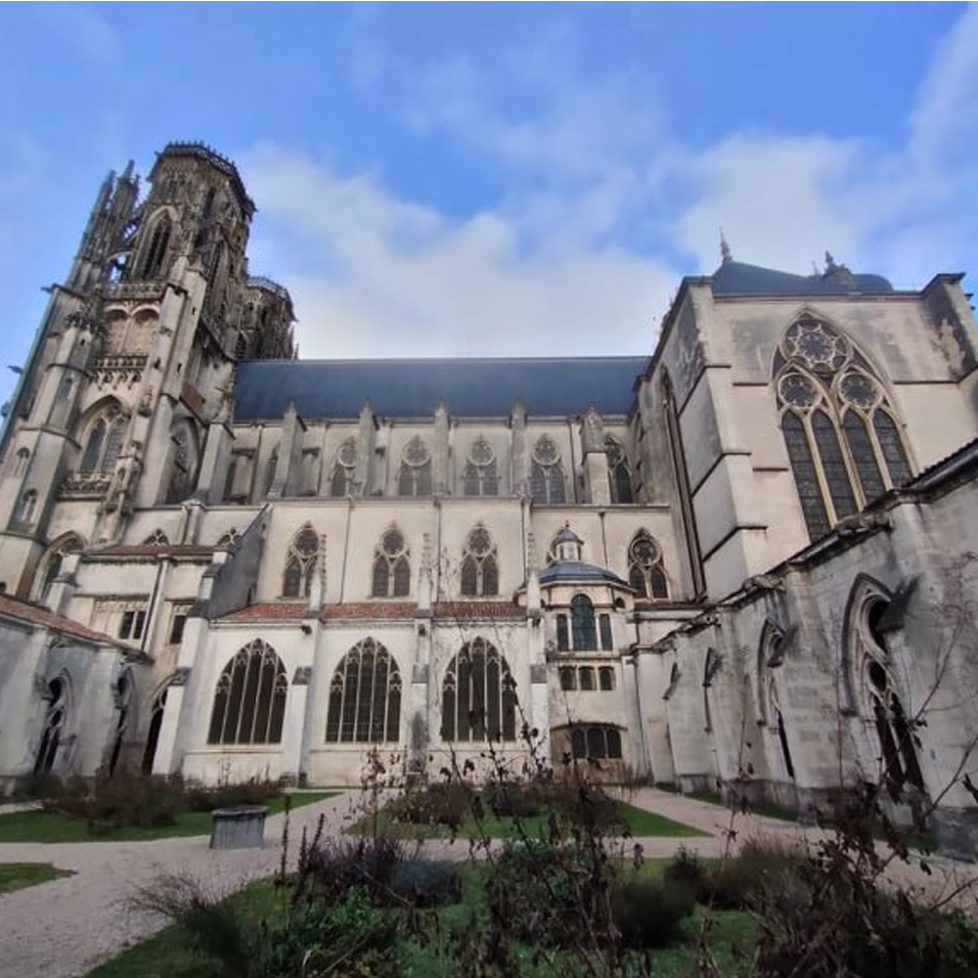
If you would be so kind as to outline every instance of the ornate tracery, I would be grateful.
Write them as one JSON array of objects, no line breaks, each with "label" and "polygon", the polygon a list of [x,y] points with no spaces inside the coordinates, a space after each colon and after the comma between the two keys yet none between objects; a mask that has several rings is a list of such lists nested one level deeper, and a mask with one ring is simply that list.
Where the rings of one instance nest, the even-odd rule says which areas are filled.
[{"label": "ornate tracery", "polygon": [[311,524],[307,523],[296,532],[291,540],[284,570],[283,585],[283,596],[296,597],[309,597],[312,580],[315,573],[320,549],[320,540]]},{"label": "ornate tracery", "polygon": [[497,595],[499,590],[497,553],[495,544],[488,530],[480,525],[473,529],[468,537],[461,566],[461,593],[466,596],[488,596]]},{"label": "ornate tracery", "polygon": [[895,406],[867,360],[847,338],[826,323],[806,313],[787,329],[775,359],[774,380],[787,452],[809,534],[814,539],[824,535],[836,521],[853,514],[890,487],[900,485],[911,479],[911,468]]}]

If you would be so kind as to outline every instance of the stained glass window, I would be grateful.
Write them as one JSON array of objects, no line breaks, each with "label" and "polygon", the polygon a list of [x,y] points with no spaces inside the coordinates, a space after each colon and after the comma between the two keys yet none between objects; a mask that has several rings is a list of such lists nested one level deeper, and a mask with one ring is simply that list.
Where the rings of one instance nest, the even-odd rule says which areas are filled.
[{"label": "stained glass window", "polygon": [[643,529],[632,540],[629,546],[629,584],[638,591],[639,596],[660,599],[668,599],[668,584],[662,564],[662,554],[658,543]]},{"label": "stained glass window", "polygon": [[823,470],[837,519],[853,514],[857,509],[849,474],[834,425],[825,412],[817,409],[813,414],[811,423]]},{"label": "stained glass window", "polygon": [[877,410],[874,414],[874,427],[889,474],[892,483],[896,486],[904,485],[911,480],[912,474],[899,432],[892,418],[885,411]]},{"label": "stained glass window", "polygon": [[867,502],[880,496],[885,490],[873,447],[864,420],[854,410],[848,410],[845,416],[843,425],[851,456],[855,464],[862,488],[863,494]]},{"label": "stained glass window", "polygon": [[492,448],[485,439],[480,437],[470,447],[466,464],[463,474],[463,486],[464,494],[468,496],[494,496],[498,494],[499,480],[496,461]]},{"label": "stained glass window", "polygon": [[208,739],[209,744],[266,744],[280,743],[288,685],[284,665],[274,650],[259,638],[238,652],[223,670],[216,687]]},{"label": "stained glass window", "polygon": [[571,602],[571,619],[573,646],[575,650],[594,650],[598,648],[596,625],[593,604],[587,596],[579,594],[574,596]]},{"label": "stained glass window", "polygon": [[448,741],[512,741],[516,739],[517,725],[516,705],[516,685],[506,661],[492,644],[480,638],[476,638],[464,645],[450,663],[445,675],[442,688],[442,738]]},{"label": "stained glass window", "polygon": [[326,742],[369,742],[396,741],[400,739],[401,678],[397,665],[384,646],[367,637],[360,642],[342,659],[334,673],[330,687],[326,733]]},{"label": "stained glass window", "polygon": [[530,477],[530,493],[535,502],[547,504],[557,504],[566,502],[564,475],[557,446],[549,436],[543,435],[534,446]]},{"label": "stained glass window", "polygon": [[631,474],[626,455],[621,445],[614,439],[609,436],[605,442],[608,463],[611,497],[612,503],[623,504],[629,504],[634,501],[631,483]]},{"label": "stained glass window", "polygon": [[791,466],[809,533],[813,540],[819,538],[829,531],[829,522],[810,446],[802,421],[791,411],[783,416],[782,427]]}]

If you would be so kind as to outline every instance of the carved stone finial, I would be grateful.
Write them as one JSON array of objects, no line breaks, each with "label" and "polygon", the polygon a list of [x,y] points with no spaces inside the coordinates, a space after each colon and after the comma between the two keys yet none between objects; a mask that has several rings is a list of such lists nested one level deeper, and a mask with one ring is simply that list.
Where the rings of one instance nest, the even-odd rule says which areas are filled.
[{"label": "carved stone finial", "polygon": [[728,241],[727,242],[722,226],[720,229],[720,241],[721,263],[726,264],[733,260],[732,253]]}]

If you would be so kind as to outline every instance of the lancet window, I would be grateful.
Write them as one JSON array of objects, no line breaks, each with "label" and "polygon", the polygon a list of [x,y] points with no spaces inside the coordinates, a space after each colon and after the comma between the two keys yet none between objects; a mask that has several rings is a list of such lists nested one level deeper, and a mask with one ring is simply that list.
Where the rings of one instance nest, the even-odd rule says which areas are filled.
[{"label": "lancet window", "polygon": [[516,684],[505,659],[492,644],[478,637],[464,645],[448,666],[442,685],[442,736],[444,740],[456,742],[514,741],[517,734],[517,709]]},{"label": "lancet window", "polygon": [[341,498],[354,494],[356,455],[356,439],[350,438],[342,443],[337,450],[330,478],[330,497]]},{"label": "lancet window", "polygon": [[284,665],[274,649],[259,638],[240,650],[223,669],[216,687],[208,738],[209,744],[274,744],[280,742],[284,717],[288,683]]},{"label": "lancet window", "polygon": [[499,591],[497,552],[495,544],[487,529],[478,525],[468,536],[461,566],[461,593],[466,596],[490,596],[497,595]]},{"label": "lancet window", "polygon": [[402,533],[396,529],[390,529],[383,536],[375,552],[373,567],[371,596],[376,597],[403,597],[409,595],[410,583],[410,572],[409,555]]},{"label": "lancet window", "polygon": [[609,435],[605,441],[610,486],[611,502],[619,504],[629,504],[634,502],[631,480],[631,472],[628,462],[628,458],[622,445]]},{"label": "lancet window", "polygon": [[82,474],[111,474],[114,470],[122,445],[127,419],[117,405],[113,405],[101,413],[90,428],[79,469]]},{"label": "lancet window", "polygon": [[368,637],[359,642],[340,662],[333,675],[330,688],[325,742],[329,743],[346,742],[370,743],[398,741],[400,736],[401,677],[396,663],[384,646]]},{"label": "lancet window", "polygon": [[150,279],[159,276],[163,269],[165,256],[168,248],[172,230],[172,223],[168,215],[164,213],[155,224],[150,239],[141,271],[141,277]]},{"label": "lancet window", "polygon": [[320,554],[320,540],[312,526],[307,523],[297,531],[290,543],[283,578],[283,596],[292,597],[308,597]]},{"label": "lancet window", "polygon": [[628,549],[629,566],[628,581],[640,597],[666,600],[669,596],[667,579],[663,566],[662,551],[656,540],[643,529],[634,536]]},{"label": "lancet window", "polygon": [[401,465],[398,476],[398,495],[406,497],[423,497],[430,496],[432,491],[432,468],[430,454],[426,445],[420,437],[415,436],[408,443],[403,451]]},{"label": "lancet window", "polygon": [[43,697],[46,703],[45,718],[40,742],[35,760],[34,773],[39,774],[50,772],[54,769],[59,749],[66,730],[69,710],[69,687],[65,677],[57,677],[48,683]]},{"label": "lancet window", "polygon": [[557,504],[566,502],[565,478],[558,447],[550,436],[542,435],[537,441],[532,452],[530,482],[530,495],[535,502],[546,504]]},{"label": "lancet window", "polygon": [[473,442],[468,451],[466,463],[463,474],[463,488],[465,496],[497,496],[499,488],[499,479],[496,458],[491,446],[484,438],[480,437]]},{"label": "lancet window", "polygon": [[885,388],[864,356],[840,333],[816,317],[803,316],[788,328],[775,359],[775,382],[785,444],[809,534],[814,539],[823,535],[839,520],[854,513],[887,489],[904,484],[913,476],[895,407]]}]

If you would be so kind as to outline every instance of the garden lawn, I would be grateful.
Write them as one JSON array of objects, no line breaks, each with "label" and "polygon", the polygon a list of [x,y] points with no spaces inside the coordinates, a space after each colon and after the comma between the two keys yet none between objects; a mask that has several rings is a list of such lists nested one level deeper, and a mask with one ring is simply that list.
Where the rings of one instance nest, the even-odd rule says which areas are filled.
[{"label": "garden lawn", "polygon": [[0,895],[20,889],[68,876],[73,875],[72,871],[59,869],[49,863],[0,863]]},{"label": "garden lawn", "polygon": [[[33,810],[0,815],[0,842],[22,842],[49,843],[145,841],[174,837],[209,835],[211,830],[211,812],[180,812],[174,825],[151,827],[128,827],[98,835],[90,835],[85,821],[62,814]],[[299,792],[291,795],[293,809],[321,801],[334,796],[338,792]],[[268,814],[273,815],[284,810],[285,796],[267,802]]]},{"label": "garden lawn", "polygon": [[[737,975],[743,951],[751,948],[756,939],[757,921],[744,911],[710,911],[698,906],[684,925],[685,940],[681,944],[651,951],[652,974],[659,978],[683,978],[695,972],[698,942],[706,927],[706,944],[718,966],[721,977]],[[464,930],[471,925],[473,915],[480,916],[487,912],[484,891],[486,872],[482,865],[463,868],[463,896],[460,902],[440,908],[437,912],[438,924],[425,929],[431,940],[423,941],[413,937],[401,938],[402,978],[454,978],[458,968],[442,944],[450,930]],[[85,978],[213,978],[216,963],[207,956],[190,951],[179,928],[170,926],[91,971]],[[284,893],[267,880],[252,885],[230,899],[240,911],[244,921],[257,926],[265,916],[279,912],[284,905]],[[533,965],[534,950],[522,947],[517,949],[525,978],[556,978],[566,972],[564,953],[549,955]],[[644,872],[658,873],[669,860],[649,860]]]},{"label": "garden lawn", "polygon": [[[471,811],[454,836],[463,839],[486,837],[494,839],[511,839],[525,837],[533,839],[545,838],[548,828],[548,816],[546,812],[528,817],[497,816],[488,809],[478,825]],[[443,824],[419,824],[394,821],[383,807],[376,816],[366,815],[345,830],[352,834],[368,835],[379,834],[402,838],[445,838],[452,835],[451,830]],[[631,836],[636,838],[657,837],[702,837],[710,834],[693,827],[625,803],[619,803],[618,810],[627,822]]]}]

